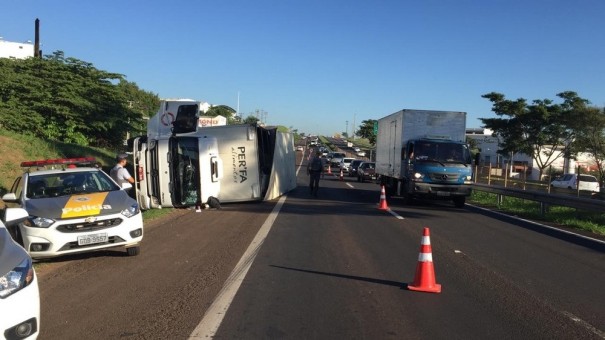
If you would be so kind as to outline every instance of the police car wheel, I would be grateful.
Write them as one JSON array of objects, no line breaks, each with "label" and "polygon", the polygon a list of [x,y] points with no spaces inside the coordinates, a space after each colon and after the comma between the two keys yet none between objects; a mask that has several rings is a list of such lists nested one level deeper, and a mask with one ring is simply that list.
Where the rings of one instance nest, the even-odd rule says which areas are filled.
[{"label": "police car wheel", "polygon": [[140,247],[138,246],[134,246],[136,247],[130,247],[126,249],[127,251],[128,256],[136,256],[140,254]]}]

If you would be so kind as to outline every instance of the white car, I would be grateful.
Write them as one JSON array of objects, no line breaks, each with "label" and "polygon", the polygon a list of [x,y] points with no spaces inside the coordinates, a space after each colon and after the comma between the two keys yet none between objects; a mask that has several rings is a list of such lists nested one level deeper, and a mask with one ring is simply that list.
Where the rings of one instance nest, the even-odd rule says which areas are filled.
[{"label": "white car", "polygon": [[[565,174],[560,177],[554,179],[551,183],[551,187],[564,188],[578,190],[578,174]],[[600,192],[600,186],[598,181],[596,177],[589,175],[579,174],[579,183],[580,191]]]},{"label": "white car", "polygon": [[364,151],[358,151],[357,154],[357,156],[361,157],[365,157],[366,156],[366,152]]},{"label": "white car", "polygon": [[[121,247],[126,249],[128,255],[138,255],[140,251],[139,245],[143,237],[143,223],[142,214],[138,203],[128,195],[125,188],[121,188],[102,170],[89,165],[95,158],[86,159],[67,159],[24,162],[20,166],[28,168],[22,176],[17,178],[9,192],[2,197],[7,206],[22,207],[28,212],[29,218],[22,223],[9,229],[13,238],[25,248],[34,259],[47,258],[108,248]],[[128,182],[125,187],[133,187]],[[42,167],[51,169],[37,170]]]},{"label": "white car", "polygon": [[[24,249],[14,241],[4,224],[0,221],[0,339],[36,339],[40,329],[40,303],[38,283],[35,271],[32,265],[32,259]],[[5,214],[5,225],[10,226],[27,219],[28,215],[24,209],[18,208],[7,208]]]},{"label": "white car", "polygon": [[344,159],[343,157],[340,163],[340,169],[344,170],[343,171],[343,172],[347,172],[349,171],[349,167],[352,161],[356,159],[355,158],[345,157]]}]

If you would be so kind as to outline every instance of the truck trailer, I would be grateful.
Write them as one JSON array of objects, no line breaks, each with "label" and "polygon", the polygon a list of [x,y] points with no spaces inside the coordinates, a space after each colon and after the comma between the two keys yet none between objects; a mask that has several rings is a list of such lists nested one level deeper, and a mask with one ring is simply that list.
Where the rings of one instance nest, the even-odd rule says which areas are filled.
[{"label": "truck trailer", "polygon": [[470,196],[473,176],[470,151],[466,142],[466,112],[417,110],[405,109],[382,118],[378,120],[378,126],[376,148],[376,172],[388,196],[401,196],[408,203],[414,198],[448,200],[452,200],[456,207],[464,207],[466,197]]},{"label": "truck trailer", "polygon": [[168,207],[213,206],[223,203],[268,200],[281,196],[296,187],[295,162],[295,154],[292,135],[270,128],[248,124],[209,126],[200,123],[200,117],[203,113],[204,103],[186,99],[161,101],[159,112],[149,120],[147,135],[135,138],[132,143],[135,171],[135,185],[136,197],[143,209]]}]

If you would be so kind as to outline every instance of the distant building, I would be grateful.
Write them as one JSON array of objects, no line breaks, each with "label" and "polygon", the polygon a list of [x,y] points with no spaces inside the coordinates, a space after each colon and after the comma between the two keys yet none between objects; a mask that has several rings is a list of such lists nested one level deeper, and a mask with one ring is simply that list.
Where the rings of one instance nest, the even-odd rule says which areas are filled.
[{"label": "distant building", "polygon": [[218,115],[214,117],[204,116],[200,116],[198,120],[198,127],[207,127],[216,126],[227,125],[227,118],[220,115]]},{"label": "distant building", "polygon": [[29,41],[24,43],[11,42],[3,40],[4,39],[0,38],[0,58],[4,58],[25,59],[34,56],[34,44]]},{"label": "distant building", "polygon": [[[513,177],[519,177],[524,168],[528,179],[538,180],[539,170],[534,161],[534,157],[521,153],[503,155],[496,153],[499,149],[499,139],[493,135],[492,131],[488,129],[478,128],[467,129],[466,135],[467,139],[474,139],[480,151],[480,164],[486,166],[490,165],[496,168],[502,168],[506,167],[511,170],[511,175]],[[568,173],[575,173],[578,166],[583,168],[583,172],[596,170],[596,166],[590,154],[586,153],[579,153],[577,156],[577,161],[573,159],[566,159],[560,154],[563,150],[555,150],[559,155],[555,154],[556,159],[551,165],[553,171]],[[513,166],[512,170],[510,166],[511,157]],[[545,158],[542,154],[540,157]]]}]

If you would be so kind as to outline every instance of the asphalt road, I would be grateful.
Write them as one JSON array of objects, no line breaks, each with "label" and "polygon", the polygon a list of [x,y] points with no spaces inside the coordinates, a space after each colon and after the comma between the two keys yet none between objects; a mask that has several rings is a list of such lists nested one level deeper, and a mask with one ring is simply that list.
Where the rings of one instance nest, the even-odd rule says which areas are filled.
[{"label": "asphalt road", "polygon": [[[227,296],[225,282],[237,282],[238,289],[221,314],[213,337],[228,339],[534,339],[605,339],[605,244],[506,218],[471,207],[456,210],[450,202],[423,202],[404,207],[396,198],[388,202],[393,214],[377,209],[381,192],[376,184],[328,176],[322,181],[318,199],[308,194],[306,173],[300,171],[299,188],[288,194],[277,215],[271,214],[279,201],[223,205],[222,210],[180,210],[165,218],[147,224],[141,255],[127,258],[123,251],[105,251],[82,256],[57,259],[39,268],[42,313],[40,339],[176,339],[207,338],[200,323],[218,297]],[[440,294],[409,291],[406,287],[414,278],[424,227],[429,227],[436,280],[443,287]],[[240,267],[240,258],[250,250],[253,256]],[[268,234],[258,242],[256,237],[264,231]],[[237,274],[246,274],[240,281]]]}]

